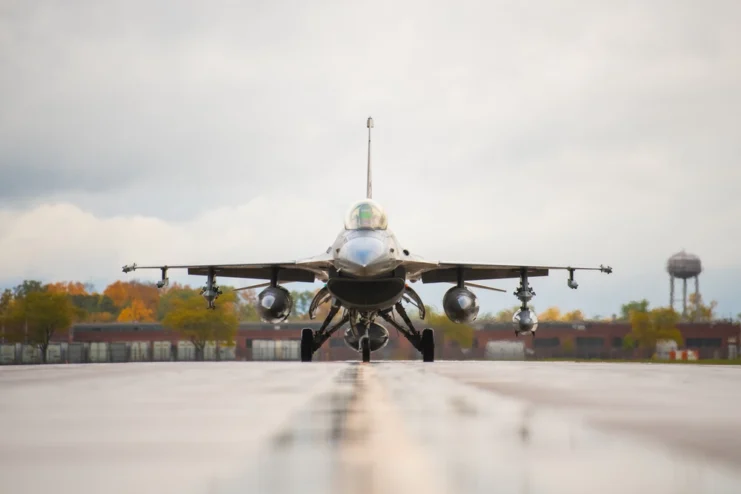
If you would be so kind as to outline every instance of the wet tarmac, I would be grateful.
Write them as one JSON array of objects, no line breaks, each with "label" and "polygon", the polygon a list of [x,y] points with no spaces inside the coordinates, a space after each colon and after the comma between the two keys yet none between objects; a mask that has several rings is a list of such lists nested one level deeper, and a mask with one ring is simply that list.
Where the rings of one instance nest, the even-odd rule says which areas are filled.
[{"label": "wet tarmac", "polygon": [[0,479],[3,493],[287,493],[556,493],[741,493],[741,368],[729,366],[497,362],[390,362],[384,363],[208,362],[194,363],[99,364],[0,368]]}]

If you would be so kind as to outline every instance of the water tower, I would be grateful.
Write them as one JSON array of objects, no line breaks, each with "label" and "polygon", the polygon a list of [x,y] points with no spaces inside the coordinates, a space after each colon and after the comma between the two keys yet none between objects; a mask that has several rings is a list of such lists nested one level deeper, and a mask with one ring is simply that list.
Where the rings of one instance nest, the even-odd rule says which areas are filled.
[{"label": "water tower", "polygon": [[683,280],[683,307],[682,316],[686,318],[687,312],[687,280],[691,278],[695,279],[695,296],[699,298],[699,282],[698,277],[702,270],[700,258],[692,254],[686,253],[684,250],[670,257],[667,263],[667,270],[670,275],[670,306],[674,308],[675,297],[674,293],[675,283],[675,278]]}]

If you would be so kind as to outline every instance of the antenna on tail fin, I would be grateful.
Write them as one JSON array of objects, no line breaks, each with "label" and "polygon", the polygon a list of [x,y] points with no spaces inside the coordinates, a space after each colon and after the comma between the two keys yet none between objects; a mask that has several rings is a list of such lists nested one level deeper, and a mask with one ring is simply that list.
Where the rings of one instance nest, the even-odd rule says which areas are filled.
[{"label": "antenna on tail fin", "polygon": [[367,121],[368,135],[368,151],[367,174],[367,199],[372,199],[372,188],[371,165],[371,130],[374,126],[372,117],[369,117]]}]

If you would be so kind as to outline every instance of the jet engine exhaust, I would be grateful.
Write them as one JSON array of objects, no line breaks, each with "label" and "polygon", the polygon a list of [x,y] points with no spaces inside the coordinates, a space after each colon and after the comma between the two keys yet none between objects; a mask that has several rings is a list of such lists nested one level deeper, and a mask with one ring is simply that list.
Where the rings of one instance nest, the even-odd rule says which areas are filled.
[{"label": "jet engine exhaust", "polygon": [[[375,322],[370,324],[368,331],[371,352],[372,352],[382,349],[389,342],[389,334],[387,329],[383,326]],[[345,332],[344,337],[345,343],[351,348],[359,352],[360,352],[359,338],[354,334],[352,329],[348,328]]]}]

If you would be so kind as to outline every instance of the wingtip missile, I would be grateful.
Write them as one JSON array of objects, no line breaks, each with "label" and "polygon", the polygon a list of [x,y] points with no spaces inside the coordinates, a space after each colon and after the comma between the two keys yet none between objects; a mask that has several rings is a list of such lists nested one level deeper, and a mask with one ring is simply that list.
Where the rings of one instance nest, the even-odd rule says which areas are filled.
[{"label": "wingtip missile", "polygon": [[128,273],[135,270],[137,266],[136,263],[131,264],[133,265],[127,265],[123,266],[122,270],[124,273]]},{"label": "wingtip missile", "polygon": [[607,274],[611,274],[613,270],[613,268],[609,266],[606,266],[600,265],[600,271],[603,272]]}]

